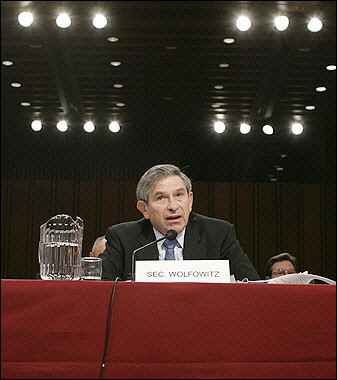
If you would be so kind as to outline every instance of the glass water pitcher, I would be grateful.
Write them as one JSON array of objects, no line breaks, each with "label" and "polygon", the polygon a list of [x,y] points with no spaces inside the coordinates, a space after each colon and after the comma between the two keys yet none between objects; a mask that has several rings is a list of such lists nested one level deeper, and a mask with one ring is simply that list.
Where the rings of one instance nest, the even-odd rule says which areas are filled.
[{"label": "glass water pitcher", "polygon": [[40,226],[40,239],[38,252],[40,267],[40,277],[44,280],[79,280],[81,276],[81,258],[82,250],[83,228],[83,220],[77,216],[75,221],[68,215],[62,213],[51,218],[47,222]]}]

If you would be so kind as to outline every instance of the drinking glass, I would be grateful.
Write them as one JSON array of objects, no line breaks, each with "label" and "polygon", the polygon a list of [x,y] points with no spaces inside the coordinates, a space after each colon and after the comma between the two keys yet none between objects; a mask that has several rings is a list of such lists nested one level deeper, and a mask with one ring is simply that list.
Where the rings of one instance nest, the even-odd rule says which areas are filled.
[{"label": "drinking glass", "polygon": [[101,281],[102,271],[102,259],[97,257],[82,257],[81,262],[81,280],[100,281]]}]

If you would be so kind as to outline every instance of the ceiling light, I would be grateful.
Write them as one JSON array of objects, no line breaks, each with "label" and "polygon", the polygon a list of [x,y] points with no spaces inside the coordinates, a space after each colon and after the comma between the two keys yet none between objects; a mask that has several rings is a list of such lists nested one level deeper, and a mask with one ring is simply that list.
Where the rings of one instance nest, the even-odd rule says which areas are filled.
[{"label": "ceiling light", "polygon": [[326,91],[326,87],[322,86],[318,86],[320,87],[316,87],[316,91],[318,92],[322,92]]},{"label": "ceiling light", "polygon": [[119,39],[116,37],[110,36],[112,37],[108,37],[107,40],[110,42],[117,42]]},{"label": "ceiling light", "polygon": [[215,132],[219,134],[224,132],[226,128],[225,124],[221,121],[218,121],[214,123],[214,127],[213,127]]},{"label": "ceiling light", "polygon": [[336,70],[336,65],[330,65],[326,66],[326,69],[330,71]]},{"label": "ceiling light", "polygon": [[125,103],[116,103],[116,106],[120,107],[124,107],[125,105]]},{"label": "ceiling light", "polygon": [[27,107],[31,105],[29,102],[21,102],[20,104],[23,106]]},{"label": "ceiling light", "polygon": [[111,64],[111,65],[116,67],[121,65],[121,62],[117,61],[113,61],[109,63]]},{"label": "ceiling light", "polygon": [[227,44],[231,44],[235,42],[235,39],[233,38],[226,38],[222,41]]},{"label": "ceiling light", "polygon": [[123,86],[123,84],[113,84],[113,87],[118,88],[122,88]]},{"label": "ceiling light", "polygon": [[227,63],[223,63],[219,64],[219,66],[220,67],[224,68],[229,67],[229,64]]},{"label": "ceiling light", "polygon": [[21,87],[22,86],[21,83],[16,82],[14,82],[10,84],[12,85],[10,86],[17,88]]},{"label": "ceiling light", "polygon": [[292,126],[292,133],[296,135],[300,135],[303,131],[304,129],[302,124],[298,123],[294,123]]},{"label": "ceiling light", "polygon": [[178,48],[175,46],[165,46],[163,47],[167,50],[174,50]]},{"label": "ceiling light", "polygon": [[287,29],[289,25],[289,18],[286,16],[278,16],[280,17],[276,17],[274,21],[276,27],[279,31],[283,31]]},{"label": "ceiling light", "polygon": [[42,129],[42,125],[41,121],[37,120],[33,120],[35,121],[32,121],[31,126],[32,130],[36,131],[40,131]]},{"label": "ceiling light", "polygon": [[225,87],[222,85],[216,85],[215,84],[214,89],[222,89]]},{"label": "ceiling light", "polygon": [[25,27],[29,27],[33,22],[33,14],[29,12],[21,12],[18,17],[18,20],[21,26]]},{"label": "ceiling light", "polygon": [[95,129],[95,125],[92,122],[88,121],[90,122],[86,122],[83,126],[84,131],[88,133],[92,133]]},{"label": "ceiling light", "polygon": [[64,132],[68,130],[68,126],[66,121],[59,121],[57,124],[56,128],[57,126],[57,128],[60,132]]},{"label": "ceiling light", "polygon": [[61,28],[68,28],[71,24],[71,20],[68,14],[64,13],[63,13],[59,15],[56,20],[56,24]]},{"label": "ceiling light", "polygon": [[211,105],[213,108],[217,108],[221,107],[221,104],[220,103],[216,103]]},{"label": "ceiling light", "polygon": [[9,66],[13,65],[13,62],[8,60],[4,60],[3,62],[2,60],[2,64],[5,66]]},{"label": "ceiling light", "polygon": [[241,16],[237,19],[236,24],[237,28],[241,31],[245,31],[249,30],[251,26],[251,22],[249,18],[245,16]]},{"label": "ceiling light", "polygon": [[262,130],[265,134],[270,135],[272,135],[274,132],[274,130],[272,126],[270,125],[264,125],[262,128]]},{"label": "ceiling light", "polygon": [[93,22],[93,26],[99,29],[100,29],[104,28],[107,24],[107,20],[106,17],[102,14],[98,14],[94,17]]},{"label": "ceiling light", "polygon": [[312,105],[309,105],[304,107],[306,108],[304,109],[309,110],[314,110],[316,107]]},{"label": "ceiling light", "polygon": [[109,125],[109,130],[114,133],[116,133],[120,131],[120,124],[119,126],[118,122],[114,121],[115,122],[111,122]]},{"label": "ceiling light", "polygon": [[309,31],[313,32],[317,32],[321,30],[323,26],[322,20],[321,22],[318,18],[313,18],[308,22],[307,26],[309,30]]},{"label": "ceiling light", "polygon": [[251,126],[249,124],[243,123],[240,126],[240,133],[243,134],[248,134],[251,130]]}]

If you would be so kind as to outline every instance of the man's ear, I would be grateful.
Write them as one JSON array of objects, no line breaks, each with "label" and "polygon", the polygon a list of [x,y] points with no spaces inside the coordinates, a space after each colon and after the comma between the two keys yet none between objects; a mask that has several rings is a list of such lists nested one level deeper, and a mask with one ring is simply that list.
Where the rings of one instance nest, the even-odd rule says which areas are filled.
[{"label": "man's ear", "polygon": [[193,192],[190,192],[189,197],[189,201],[190,211],[192,211],[193,201]]},{"label": "man's ear", "polygon": [[267,277],[266,275],[265,280],[269,280],[270,279],[268,275]]},{"label": "man's ear", "polygon": [[140,200],[141,201],[137,201],[137,208],[143,215],[146,219],[149,219],[149,216],[146,210],[146,203],[144,201]]}]

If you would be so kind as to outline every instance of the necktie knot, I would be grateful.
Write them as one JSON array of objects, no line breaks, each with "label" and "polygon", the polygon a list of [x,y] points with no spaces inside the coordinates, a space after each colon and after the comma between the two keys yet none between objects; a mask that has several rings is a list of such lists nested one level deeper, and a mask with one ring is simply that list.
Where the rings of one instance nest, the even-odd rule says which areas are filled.
[{"label": "necktie knot", "polygon": [[166,247],[166,251],[165,260],[175,260],[174,249],[174,248],[177,244],[177,239],[171,240],[166,239],[164,242],[164,246]]}]

